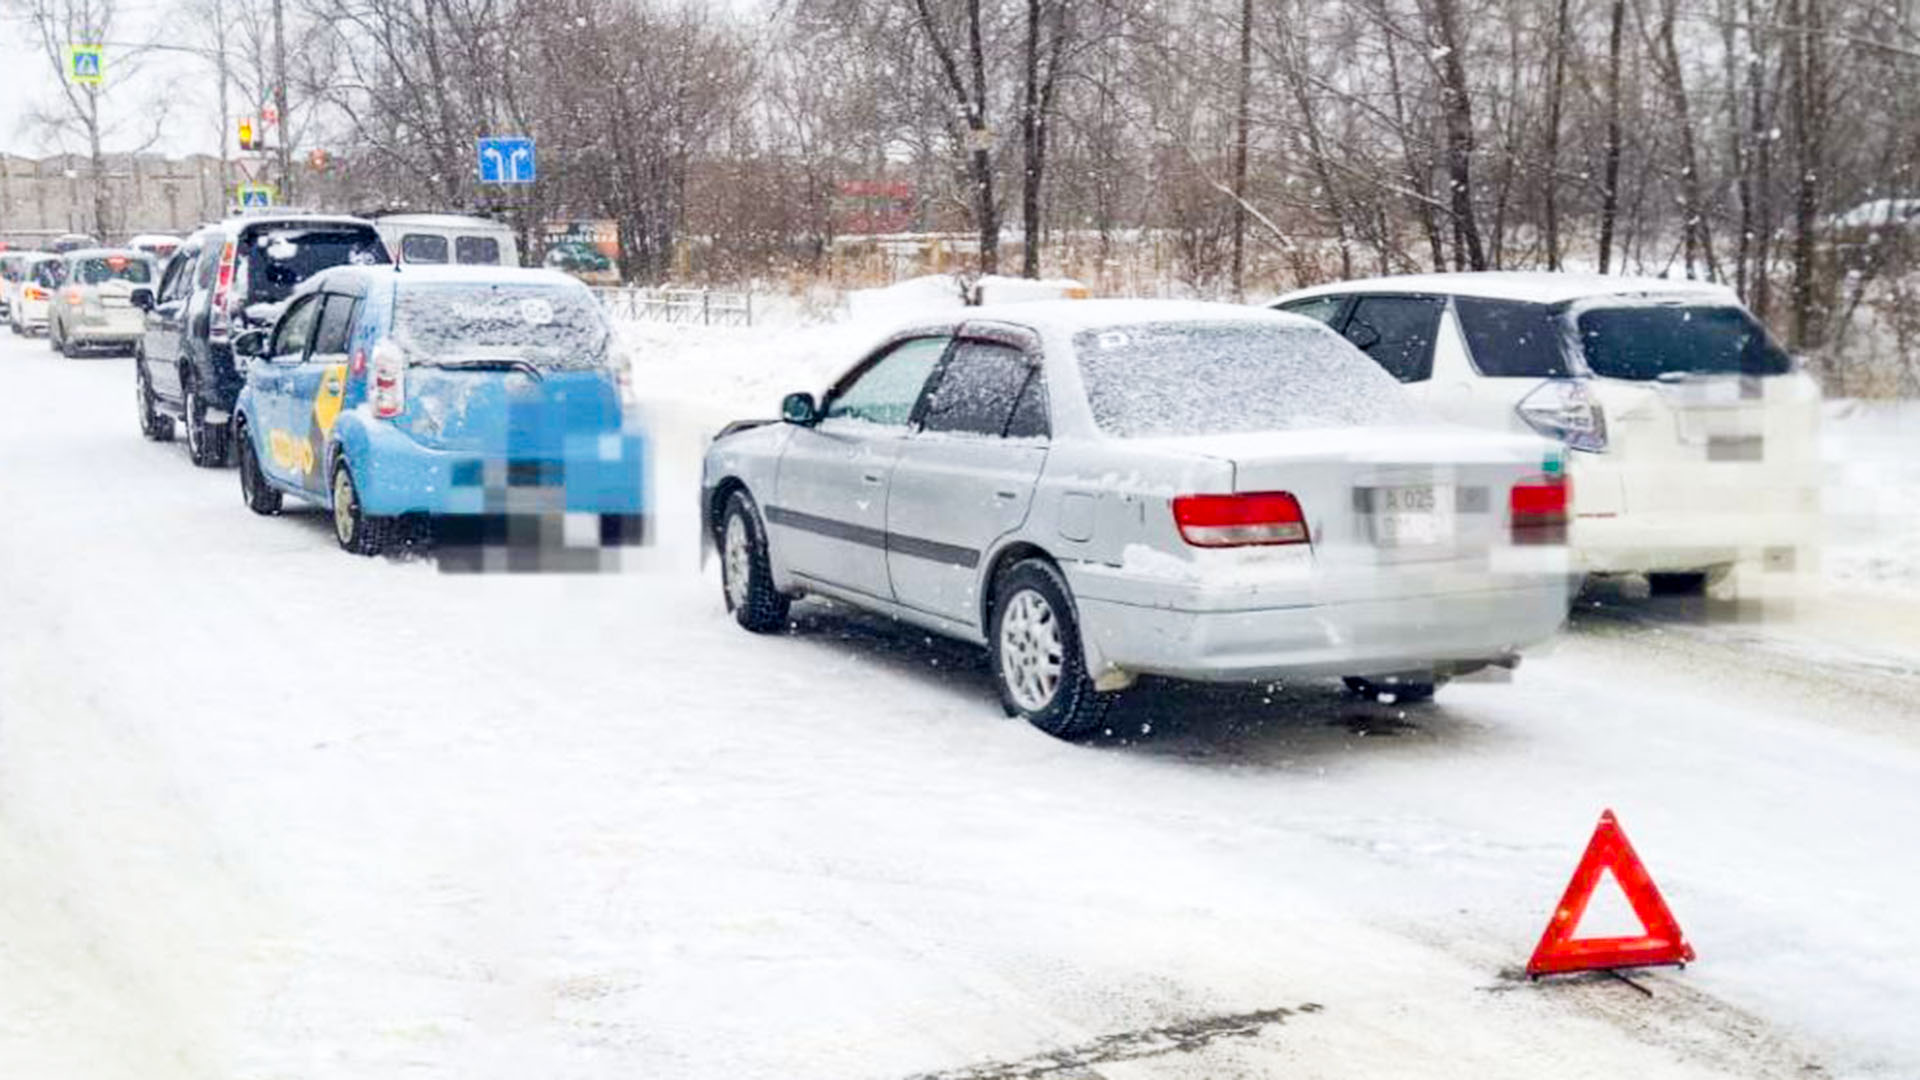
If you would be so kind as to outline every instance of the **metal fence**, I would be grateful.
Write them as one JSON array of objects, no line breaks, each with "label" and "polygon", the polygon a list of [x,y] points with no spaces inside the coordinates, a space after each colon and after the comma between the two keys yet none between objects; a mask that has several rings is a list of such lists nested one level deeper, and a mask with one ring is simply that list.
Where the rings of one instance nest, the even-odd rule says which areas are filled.
[{"label": "metal fence", "polygon": [[610,316],[624,319],[702,326],[751,326],[753,315],[752,295],[748,293],[693,289],[631,288],[622,287],[593,289]]}]

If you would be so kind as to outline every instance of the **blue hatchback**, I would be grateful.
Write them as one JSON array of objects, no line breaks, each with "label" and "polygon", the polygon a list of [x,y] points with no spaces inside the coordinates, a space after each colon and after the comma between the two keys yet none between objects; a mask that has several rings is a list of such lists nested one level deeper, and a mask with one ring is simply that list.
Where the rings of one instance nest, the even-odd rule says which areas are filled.
[{"label": "blue hatchback", "polygon": [[593,295],[575,279],[556,272],[489,267],[348,267],[316,274],[290,298],[272,331],[252,331],[235,339],[235,351],[250,358],[235,417],[242,497],[255,513],[275,514],[288,494],[331,508],[336,538],[348,552],[374,555],[400,538],[402,521],[431,520],[443,543],[536,550],[599,549],[637,543],[645,536],[643,442],[625,420],[622,399],[626,362]]}]

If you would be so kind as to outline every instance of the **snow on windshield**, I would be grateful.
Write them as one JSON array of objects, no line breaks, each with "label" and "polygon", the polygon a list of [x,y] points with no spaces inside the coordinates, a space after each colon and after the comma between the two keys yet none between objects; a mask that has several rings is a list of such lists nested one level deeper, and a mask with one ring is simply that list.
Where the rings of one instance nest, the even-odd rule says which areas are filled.
[{"label": "snow on windshield", "polygon": [[1129,438],[1404,423],[1418,419],[1414,408],[1392,376],[1344,340],[1323,328],[1250,322],[1226,321],[1148,323],[1082,331],[1073,339],[1095,421],[1108,434]]},{"label": "snow on windshield", "polygon": [[1791,360],[1751,315],[1737,305],[1663,302],[1626,303],[1611,301],[1575,308],[1573,320],[1585,361],[1595,375],[1630,380],[1653,380],[1665,375],[1701,375],[1722,374],[1777,375],[1791,371]]},{"label": "snow on windshield", "polygon": [[394,336],[416,360],[495,359],[525,360],[545,368],[586,368],[604,366],[608,361],[609,329],[592,294],[581,288],[517,284],[438,284],[408,286],[398,291]]}]

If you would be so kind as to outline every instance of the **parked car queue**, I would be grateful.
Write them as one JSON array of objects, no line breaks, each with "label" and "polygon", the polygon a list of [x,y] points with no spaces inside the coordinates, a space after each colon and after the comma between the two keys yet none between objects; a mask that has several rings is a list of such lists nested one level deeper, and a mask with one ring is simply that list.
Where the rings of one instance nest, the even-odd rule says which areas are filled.
[{"label": "parked car queue", "polygon": [[[855,361],[823,394],[792,393],[779,420],[741,420],[714,438],[702,469],[704,539],[720,552],[723,603],[746,630],[783,630],[793,599],[818,596],[985,646],[1005,709],[1058,736],[1086,735],[1139,677],[1253,682],[1339,675],[1357,693],[1423,701],[1454,676],[1517,664],[1523,650],[1556,632],[1583,573],[1648,572],[1658,587],[1699,589],[1749,557],[1791,563],[1811,552],[1811,450],[1818,392],[1725,289],[1683,283],[1570,275],[1467,274],[1324,285],[1258,308],[1151,301],[1059,301],[985,306],[904,328]],[[195,464],[238,462],[242,501],[257,514],[275,515],[289,495],[327,508],[342,549],[373,555],[407,536],[406,522],[535,521],[534,539],[612,546],[643,538],[647,514],[643,445],[623,409],[624,359],[598,303],[577,279],[549,271],[395,263],[376,229],[360,219],[284,214],[230,219],[189,236],[152,286],[126,289],[126,304],[144,313],[134,371],[142,433],[163,442],[183,420]]]}]

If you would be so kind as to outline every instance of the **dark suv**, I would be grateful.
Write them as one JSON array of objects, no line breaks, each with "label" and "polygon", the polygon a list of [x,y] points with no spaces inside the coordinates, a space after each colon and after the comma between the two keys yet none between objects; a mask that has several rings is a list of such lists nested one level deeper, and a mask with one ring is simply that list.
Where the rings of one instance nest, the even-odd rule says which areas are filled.
[{"label": "dark suv", "polygon": [[235,217],[197,230],[168,260],[156,290],[136,290],[131,300],[145,310],[143,335],[136,345],[137,394],[141,432],[155,442],[173,439],[175,418],[185,423],[190,457],[197,466],[224,466],[228,456],[227,424],[245,374],[236,365],[230,343],[233,336],[248,328],[271,328],[282,303],[297,285],[322,269],[343,264],[384,264],[391,261],[373,224],[360,218],[285,212]]}]

